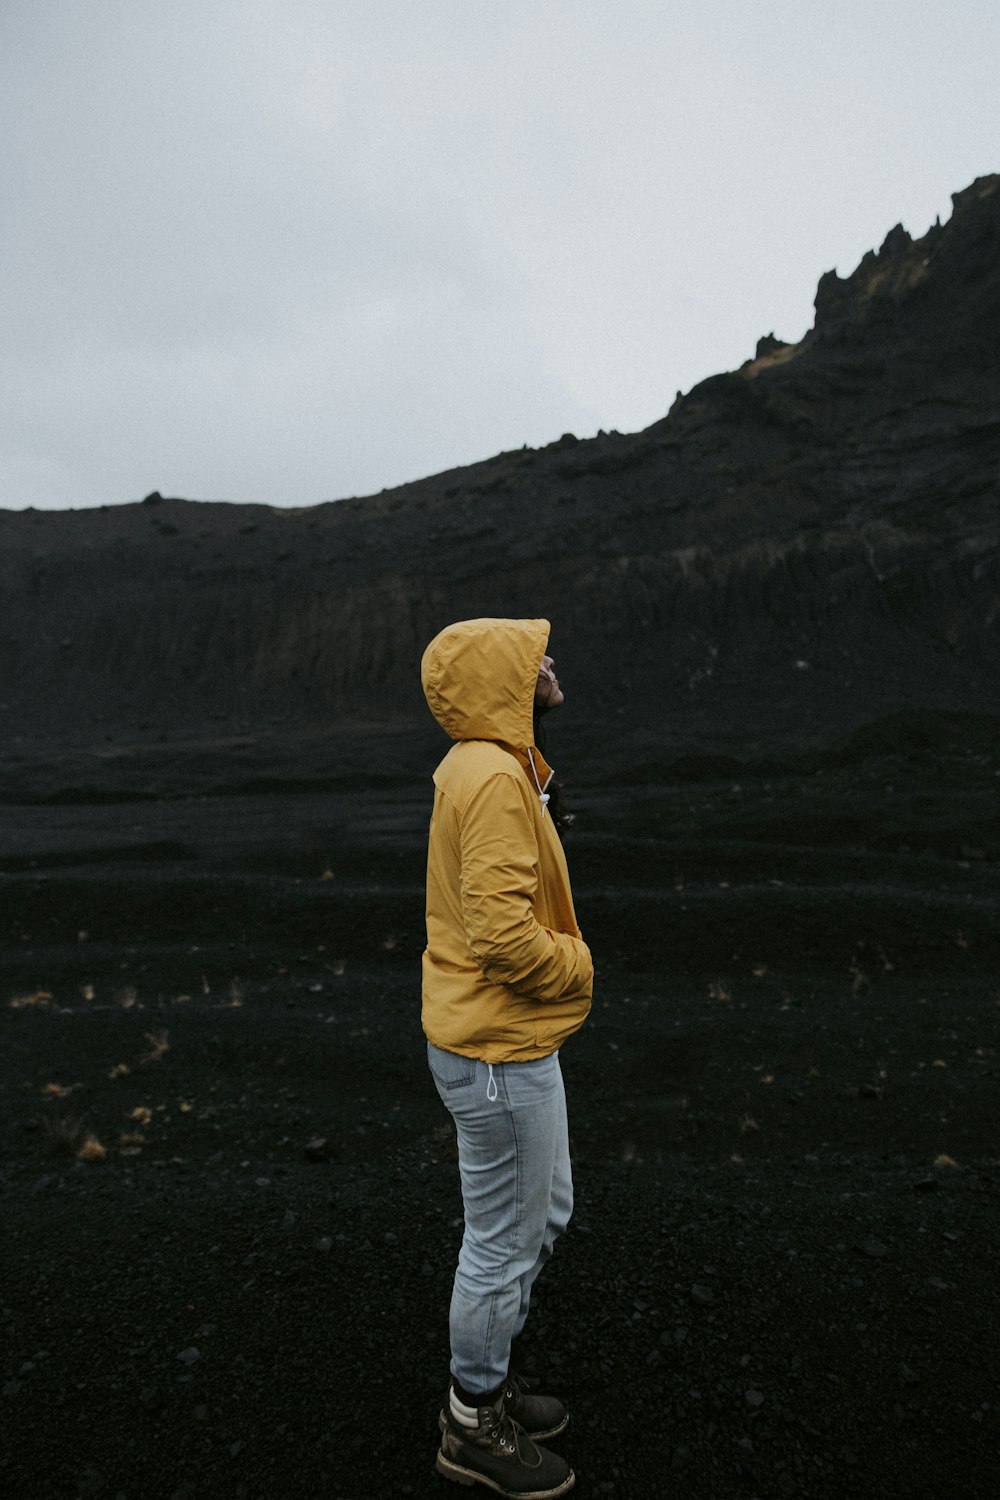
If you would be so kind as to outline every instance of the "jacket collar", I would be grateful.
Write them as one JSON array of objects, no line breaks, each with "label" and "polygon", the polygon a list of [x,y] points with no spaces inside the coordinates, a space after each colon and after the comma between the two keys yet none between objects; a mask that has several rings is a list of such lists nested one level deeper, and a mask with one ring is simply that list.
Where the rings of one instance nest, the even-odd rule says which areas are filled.
[{"label": "jacket collar", "polygon": [[530,758],[527,749],[519,749],[504,743],[503,748],[513,755],[534,785],[534,779],[531,762],[533,758],[535,772],[542,792],[546,790],[554,774],[538,747],[532,746]]}]

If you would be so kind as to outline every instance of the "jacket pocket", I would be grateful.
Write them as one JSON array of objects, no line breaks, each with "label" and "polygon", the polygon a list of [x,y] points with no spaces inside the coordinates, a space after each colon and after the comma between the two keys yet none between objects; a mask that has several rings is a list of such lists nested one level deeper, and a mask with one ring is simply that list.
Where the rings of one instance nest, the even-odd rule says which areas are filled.
[{"label": "jacket pocket", "polygon": [[470,1086],[475,1077],[477,1063],[476,1059],[462,1056],[437,1047],[431,1043],[427,1044],[429,1066],[438,1085],[446,1091]]}]

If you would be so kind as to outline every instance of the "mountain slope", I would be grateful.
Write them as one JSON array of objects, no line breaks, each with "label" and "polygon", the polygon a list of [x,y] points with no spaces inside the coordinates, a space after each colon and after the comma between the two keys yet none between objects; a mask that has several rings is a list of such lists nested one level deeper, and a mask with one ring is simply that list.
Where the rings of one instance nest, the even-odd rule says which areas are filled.
[{"label": "mountain slope", "polygon": [[818,284],[815,327],[795,346],[766,337],[742,369],[703,381],[646,432],[580,441],[568,435],[540,450],[519,450],[374,496],[296,510],[164,499],[82,512],[0,512],[0,692],[7,744],[29,744],[42,734],[62,741],[383,722],[426,723],[415,671],[424,642],[447,620],[473,614],[546,614],[553,622],[553,653],[573,693],[567,719],[587,728],[594,755],[611,739],[641,758],[663,745],[737,748],[745,742],[813,743],[899,710],[1000,713],[995,661],[1000,633],[1000,176],[990,176],[955,195],[952,219],[913,242],[900,225],[844,280],[829,272]]}]

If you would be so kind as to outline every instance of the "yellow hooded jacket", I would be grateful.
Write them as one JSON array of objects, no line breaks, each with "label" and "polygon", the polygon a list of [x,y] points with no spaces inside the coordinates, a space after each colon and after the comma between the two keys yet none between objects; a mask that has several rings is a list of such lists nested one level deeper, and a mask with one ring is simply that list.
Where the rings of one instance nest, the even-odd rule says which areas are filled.
[{"label": "yellow hooded jacket", "polygon": [[440,1048],[488,1062],[524,1061],[548,1055],[581,1026],[592,1004],[593,962],[577,924],[563,848],[542,794],[553,774],[533,744],[533,702],[538,672],[550,633],[548,620],[485,619],[458,622],[439,633],[423,653],[421,674],[425,695],[434,717],[456,742],[434,773],[435,795],[429,835],[426,914],[427,944],[423,957],[422,1022],[427,1039]]}]

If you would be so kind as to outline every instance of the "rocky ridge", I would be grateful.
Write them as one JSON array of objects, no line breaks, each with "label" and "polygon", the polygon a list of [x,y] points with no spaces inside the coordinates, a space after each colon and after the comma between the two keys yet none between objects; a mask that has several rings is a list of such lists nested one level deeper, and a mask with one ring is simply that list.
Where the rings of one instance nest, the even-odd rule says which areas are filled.
[{"label": "rocky ridge", "polygon": [[[298,510],[148,497],[142,503],[76,512],[0,512],[0,584],[5,602],[0,657],[5,738],[10,747],[53,735],[76,743],[323,727],[426,723],[415,671],[424,642],[448,619],[471,614],[548,614],[562,672],[603,730],[589,742],[598,761],[603,734],[625,735],[640,760],[668,738],[674,749],[827,741],[895,711],[1000,712],[994,663],[1000,622],[1000,540],[996,508],[1000,470],[1000,176],[986,177],[955,195],[953,217],[915,241],[898,224],[846,279],[830,271],[818,282],[815,327],[795,346],[768,335],[741,369],[703,381],[644,432],[579,441],[569,434],[539,450],[522,449],[382,493]],[[642,714],[626,727],[613,710],[641,693]]]}]

